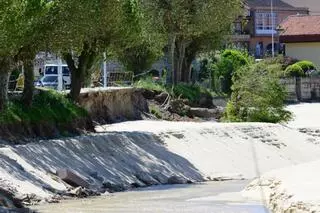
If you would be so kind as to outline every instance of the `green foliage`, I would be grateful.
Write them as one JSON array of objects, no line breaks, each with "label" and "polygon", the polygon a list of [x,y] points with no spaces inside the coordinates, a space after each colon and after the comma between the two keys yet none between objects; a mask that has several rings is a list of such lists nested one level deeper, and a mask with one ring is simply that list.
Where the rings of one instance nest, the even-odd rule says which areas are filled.
[{"label": "green foliage", "polygon": [[175,97],[179,97],[184,99],[188,99],[191,103],[198,103],[201,97],[202,97],[205,95],[211,97],[212,97],[212,95],[209,90],[200,86],[201,85],[193,84],[193,85],[181,83],[179,84],[177,84],[174,88],[173,86],[172,92]]},{"label": "green foliage", "polygon": [[210,78],[211,73],[209,60],[205,58],[206,59],[202,59],[200,62],[199,80],[201,81],[205,81],[205,80]]},{"label": "green foliage", "polygon": [[76,119],[84,117],[88,115],[86,111],[82,108],[74,104],[65,97],[65,96],[53,91],[42,91],[37,95],[35,96],[33,104],[30,108],[26,108],[20,101],[16,100],[9,103],[5,111],[0,114],[0,124],[7,124],[22,123],[29,124],[33,123],[42,122],[54,123],[58,125],[71,122]]},{"label": "green foliage", "polygon": [[147,77],[147,78],[140,79],[140,80],[134,83],[134,86],[138,88],[143,88],[148,90],[159,91],[166,91],[166,88],[159,82],[154,81],[151,77]]},{"label": "green foliage", "polygon": [[291,77],[304,77],[306,76],[304,71],[297,63],[289,66],[288,66],[286,70],[285,71],[285,75]]},{"label": "green foliage", "polygon": [[227,59],[232,62],[232,63],[235,68],[250,64],[249,63],[249,58],[247,54],[247,53],[239,51],[240,50],[232,50],[228,49],[224,51],[221,56],[222,58]]},{"label": "green foliage", "polygon": [[312,73],[309,71],[316,70],[316,66],[310,61],[302,60],[304,61],[299,61],[287,67],[284,72],[286,76],[295,77],[304,77]]},{"label": "green foliage", "polygon": [[295,64],[299,66],[300,66],[305,73],[311,70],[315,70],[316,69],[315,65],[310,61],[304,60],[302,61],[300,61]]},{"label": "green foliage", "polygon": [[284,88],[280,83],[279,76],[274,69],[269,67],[269,65],[263,62],[243,67],[237,71],[237,78],[233,78],[232,96],[227,106],[224,119],[228,121],[237,122],[265,122],[276,123],[291,120],[291,113],[285,110],[284,102],[287,94]]},{"label": "green foliage", "polygon": [[186,57],[189,64],[202,50],[208,50],[208,47],[216,46],[217,41],[221,42],[223,39],[223,35],[229,34],[228,33],[230,26],[233,22],[235,17],[241,13],[242,0],[203,0],[195,1],[177,0],[165,1],[161,0],[159,1],[143,1],[145,6],[144,7],[147,12],[150,22],[154,29],[160,33],[163,33],[168,39],[168,79],[169,83],[175,83],[182,80],[181,76],[187,76],[189,70],[183,67],[183,61]]},{"label": "green foliage", "polygon": [[118,53],[118,59],[123,63],[127,70],[134,72],[135,75],[139,74],[145,71],[150,68],[155,61],[163,54],[162,51],[162,47],[156,48],[156,45],[150,44],[146,43],[148,42],[144,42],[135,46],[124,49]]},{"label": "green foliage", "polygon": [[218,78],[221,87],[221,91],[225,93],[231,93],[232,79],[238,69],[251,63],[251,60],[247,53],[239,51],[240,50],[233,50],[227,49],[221,54],[220,58],[217,63],[212,65],[212,74],[217,81]]},{"label": "green foliage", "polygon": [[151,106],[149,106],[151,114],[153,114],[156,118],[161,119],[162,119],[162,114],[158,106],[151,104],[149,105]]}]

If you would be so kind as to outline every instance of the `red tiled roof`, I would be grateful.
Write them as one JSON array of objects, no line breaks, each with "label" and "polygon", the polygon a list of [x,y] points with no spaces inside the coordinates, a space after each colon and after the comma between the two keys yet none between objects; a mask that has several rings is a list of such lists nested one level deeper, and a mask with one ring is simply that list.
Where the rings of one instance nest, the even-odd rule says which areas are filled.
[{"label": "red tiled roof", "polygon": [[320,42],[320,16],[312,15],[308,15],[304,16],[300,15],[295,15],[297,16],[290,16],[282,22],[279,26],[281,30],[280,39],[284,41],[291,41],[291,39],[302,41],[311,41],[319,40]]}]

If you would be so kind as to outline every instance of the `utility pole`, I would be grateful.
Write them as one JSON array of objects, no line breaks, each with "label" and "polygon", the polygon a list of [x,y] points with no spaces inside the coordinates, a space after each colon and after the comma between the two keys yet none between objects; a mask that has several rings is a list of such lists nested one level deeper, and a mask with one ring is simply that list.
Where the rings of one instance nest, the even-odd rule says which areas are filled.
[{"label": "utility pole", "polygon": [[62,64],[62,60],[59,56],[58,61],[58,85],[57,89],[58,91],[62,91],[63,89],[63,77]]},{"label": "utility pole", "polygon": [[107,61],[106,56],[106,52],[104,52],[103,55],[104,60],[103,61],[103,87],[106,88],[107,86],[107,66],[106,59]]},{"label": "utility pole", "polygon": [[275,55],[274,40],[274,33],[275,25],[274,21],[275,23],[275,18],[273,4],[273,0],[271,0],[271,15],[272,31],[272,57],[273,59]]}]

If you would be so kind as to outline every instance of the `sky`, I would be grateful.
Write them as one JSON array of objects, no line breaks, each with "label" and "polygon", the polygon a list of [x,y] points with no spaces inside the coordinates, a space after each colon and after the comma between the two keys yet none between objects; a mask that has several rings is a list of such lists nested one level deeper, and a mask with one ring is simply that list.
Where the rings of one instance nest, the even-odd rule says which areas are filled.
[{"label": "sky", "polygon": [[297,7],[308,7],[312,15],[320,15],[320,0],[282,0],[282,1],[290,4]]}]

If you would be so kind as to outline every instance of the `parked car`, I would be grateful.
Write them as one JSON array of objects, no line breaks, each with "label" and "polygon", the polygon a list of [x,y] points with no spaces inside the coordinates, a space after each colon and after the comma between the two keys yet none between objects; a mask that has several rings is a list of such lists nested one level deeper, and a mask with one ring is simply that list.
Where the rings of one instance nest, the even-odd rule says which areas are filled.
[{"label": "parked car", "polygon": [[[58,64],[46,64],[45,67],[44,72],[44,76],[58,76]],[[66,87],[70,87],[71,83],[70,70],[69,70],[67,65],[65,64],[62,65],[62,70],[63,80]]]},{"label": "parked car", "polygon": [[[58,87],[58,76],[56,75],[47,75],[45,76],[44,76],[38,80],[35,84],[35,86],[40,87],[44,87],[56,90]],[[63,87],[66,87],[66,82],[67,81],[63,80]]]}]

